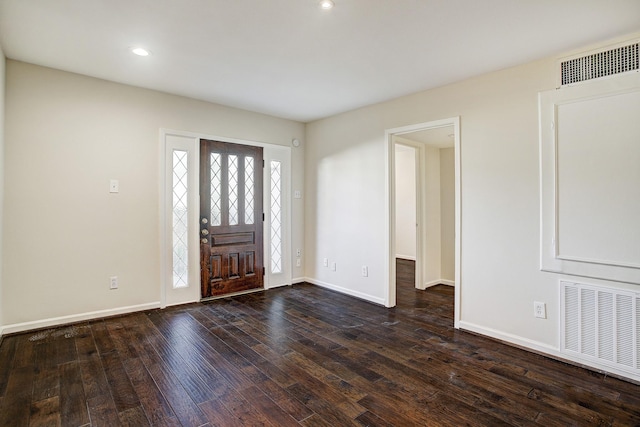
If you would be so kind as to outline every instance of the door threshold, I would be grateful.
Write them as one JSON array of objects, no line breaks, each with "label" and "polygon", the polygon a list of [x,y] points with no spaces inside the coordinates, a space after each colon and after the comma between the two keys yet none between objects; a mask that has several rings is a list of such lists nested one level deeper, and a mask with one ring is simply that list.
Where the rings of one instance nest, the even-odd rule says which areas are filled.
[{"label": "door threshold", "polygon": [[231,297],[248,294],[260,292],[265,291],[264,287],[260,288],[250,289],[248,290],[235,292],[226,294],[213,296],[200,299],[200,302],[205,302],[226,298]]}]

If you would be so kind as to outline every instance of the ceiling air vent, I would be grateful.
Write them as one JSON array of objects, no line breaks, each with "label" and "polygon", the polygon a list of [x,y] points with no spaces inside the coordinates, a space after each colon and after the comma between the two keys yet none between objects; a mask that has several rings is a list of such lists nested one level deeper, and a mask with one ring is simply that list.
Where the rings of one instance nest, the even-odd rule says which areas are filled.
[{"label": "ceiling air vent", "polygon": [[603,51],[596,52],[585,56],[576,57],[561,61],[561,85],[566,85],[618,74],[639,70],[639,42],[626,45]]}]

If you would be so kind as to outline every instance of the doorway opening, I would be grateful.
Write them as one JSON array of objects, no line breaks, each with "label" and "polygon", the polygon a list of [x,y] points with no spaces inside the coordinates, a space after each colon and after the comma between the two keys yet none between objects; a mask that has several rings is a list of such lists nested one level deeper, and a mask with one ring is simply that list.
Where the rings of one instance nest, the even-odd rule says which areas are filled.
[{"label": "doorway opening", "polygon": [[401,273],[406,275],[407,269],[415,264],[414,288],[421,289],[440,284],[455,286],[455,325],[459,318],[460,282],[460,150],[459,117],[387,130],[388,166],[388,206],[389,225],[388,254],[388,288],[386,294],[386,306],[396,306],[397,262],[401,264]]}]

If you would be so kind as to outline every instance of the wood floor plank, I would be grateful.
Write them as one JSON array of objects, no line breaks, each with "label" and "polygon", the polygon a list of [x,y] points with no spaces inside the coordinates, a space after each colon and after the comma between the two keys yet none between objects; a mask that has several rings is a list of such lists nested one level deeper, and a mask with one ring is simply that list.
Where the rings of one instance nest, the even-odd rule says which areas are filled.
[{"label": "wood floor plank", "polygon": [[[298,353],[293,352],[286,355],[285,358],[289,360],[298,367],[318,380],[329,385],[335,390],[339,391],[345,397],[355,402],[359,400],[367,394],[367,393],[354,387],[345,379],[337,375]],[[364,380],[372,382],[379,380],[382,376],[377,376],[374,381],[368,378],[362,377]]]},{"label": "wood floor plank", "polygon": [[116,349],[112,341],[108,331],[106,327],[105,320],[96,320],[98,321],[91,322],[89,326],[90,326],[94,339],[99,354],[107,354]]},{"label": "wood floor plank", "polygon": [[248,366],[249,362],[230,348],[227,344],[222,341],[209,331],[199,325],[194,323],[191,330],[183,330],[185,338],[189,340],[192,345],[191,351],[198,355],[219,373],[229,385],[239,389],[249,387],[253,385],[252,381],[242,372],[242,368]]},{"label": "wood floor plank", "polygon": [[29,426],[31,400],[31,393],[34,375],[34,370],[30,366],[11,370],[8,381],[5,395],[0,410],[0,426]]},{"label": "wood floor plank", "polygon": [[181,382],[192,398],[195,403],[201,403],[211,399],[215,394],[214,390],[202,378],[199,374],[198,360],[191,351],[186,350],[186,340],[169,325],[157,316],[152,316],[152,320],[159,331],[165,334],[166,339],[162,337],[153,337],[150,342],[167,367],[179,377]]},{"label": "wood floor plank", "polygon": [[313,414],[313,412],[296,399],[284,388],[270,379],[268,379],[257,384],[258,388],[264,392],[271,399],[285,412],[297,421],[301,421],[307,418]]},{"label": "wood floor plank", "polygon": [[227,409],[219,399],[216,399],[204,402],[199,405],[212,426],[229,427],[242,427],[244,424],[232,412]]},{"label": "wood floor plank", "polygon": [[162,394],[151,376],[142,362],[137,358],[129,359],[124,362],[125,369],[129,377],[141,403],[143,409],[150,423],[154,424],[165,418],[170,418],[174,416],[173,410]]},{"label": "wood floor plank", "polygon": [[78,362],[71,362],[59,366],[60,372],[60,416],[62,425],[67,426],[81,426],[90,422],[86,401],[86,397],[83,390],[81,373]]},{"label": "wood floor plank", "polygon": [[298,422],[281,408],[262,391],[258,387],[254,387],[243,389],[240,393],[249,403],[271,423],[278,427],[283,426],[289,426],[294,427],[299,426]]},{"label": "wood floor plank", "polygon": [[195,425],[199,426],[205,424],[207,420],[202,412],[184,388],[179,378],[174,375],[171,371],[167,369],[157,360],[146,354],[141,355],[142,360],[150,374],[154,379],[159,389],[171,407],[176,416],[182,425],[190,426]]},{"label": "wood floor plank", "polygon": [[30,412],[29,427],[50,427],[61,426],[59,396],[55,396],[50,398],[32,402]]},{"label": "wood floor plank", "polygon": [[[257,353],[245,343],[248,340],[238,340],[235,335],[245,335],[233,326],[220,327],[212,328],[209,332],[223,342],[234,352],[240,357],[245,359],[239,367],[245,375],[251,379],[251,374],[252,368],[256,368],[263,374],[268,377],[273,379],[280,384],[287,386],[296,382],[288,374]],[[259,375],[253,375],[252,382],[260,381]],[[257,341],[251,343],[255,345]]]},{"label": "wood floor plank", "polygon": [[111,395],[110,393],[99,395],[87,400],[87,407],[88,409],[92,427],[102,427],[119,426],[120,422],[116,406]]},{"label": "wood floor plank", "polygon": [[0,345],[0,425],[116,426],[126,425],[163,427],[264,425],[269,426],[334,426],[365,425],[494,426],[507,425],[526,426],[609,425],[640,426],[640,386],[584,369],[453,328],[454,288],[440,285],[421,291],[413,288],[412,262],[398,262],[397,308],[389,309],[309,284],[303,284],[212,301],[148,311],[5,337]]},{"label": "wood floor plank", "polygon": [[110,319],[106,323],[106,328],[115,349],[123,360],[125,359],[137,357],[137,354],[132,342],[131,342],[124,326],[122,318],[116,318],[114,319]]},{"label": "wood floor plank", "polygon": [[151,425],[146,416],[142,407],[138,406],[124,411],[119,413],[119,417],[120,423],[123,427],[142,427]]},{"label": "wood floor plank", "polygon": [[154,423],[153,424],[154,427],[183,427],[183,426],[180,422],[177,417],[172,417],[168,418],[164,418],[159,420]]},{"label": "wood floor plank", "polygon": [[140,402],[137,394],[134,389],[128,376],[127,375],[119,355],[117,352],[113,351],[102,355],[101,358],[114,402],[118,412],[122,412],[132,408],[140,406]]},{"label": "wood floor plank", "polygon": [[[20,338],[18,335],[13,337],[4,337],[0,346],[0,396],[5,396],[7,386],[18,342]],[[22,339],[26,339],[25,335]]]},{"label": "wood floor plank", "polygon": [[[175,372],[188,372],[187,380],[183,380],[183,384],[198,403],[219,395],[224,392],[229,385],[226,380],[226,376],[222,375],[219,369],[213,367],[220,360],[215,352],[199,339],[195,343],[190,341],[187,336],[183,336],[180,340],[176,341],[179,347],[178,353],[185,355],[184,362],[187,365]],[[194,387],[198,387],[198,383],[206,383],[206,387],[202,389],[193,391]],[[186,371],[183,369],[192,369]]]},{"label": "wood floor plank", "polygon": [[[35,363],[36,351],[36,345],[33,341],[28,339],[26,335],[23,335],[18,337],[15,354],[12,364],[13,369],[31,366]],[[0,364],[2,363],[0,360]]]},{"label": "wood floor plank", "polygon": [[45,342],[38,342],[35,347],[35,375],[32,393],[32,400],[37,401],[50,398],[55,396],[59,396],[60,388],[60,371],[58,366],[54,364],[55,356],[55,347]]},{"label": "wood floor plank", "polygon": [[357,417],[355,420],[363,426],[372,427],[393,427],[393,424],[389,423],[378,416],[366,410],[365,412]]},{"label": "wood floor plank", "polygon": [[102,359],[99,354],[93,338],[93,334],[87,334],[76,338],[76,345],[78,353],[78,357],[82,380],[86,399],[92,399],[99,396],[109,395],[110,391],[110,386],[104,368]]},{"label": "wood floor plank", "polygon": [[[300,384],[295,384],[287,388],[290,392],[294,396],[322,418],[325,424],[336,426],[355,426],[359,424],[354,420],[367,410],[363,407],[354,405],[349,402],[344,402],[347,404],[335,404],[324,399],[309,389]],[[317,424],[317,418],[314,418],[314,424]]]},{"label": "wood floor plank", "polygon": [[76,361],[78,357],[75,342],[75,337],[62,335],[51,339],[55,347],[55,358],[53,362],[55,365],[59,365],[74,361]]},{"label": "wood floor plank", "polygon": [[278,426],[278,424],[271,423],[268,417],[266,416],[254,407],[252,402],[247,401],[240,393],[233,390],[229,390],[218,398],[219,400],[227,409],[231,413],[239,420],[242,425],[271,426]]},{"label": "wood floor plank", "polygon": [[418,408],[404,405],[399,405],[388,399],[384,396],[380,396],[369,394],[359,401],[359,404],[366,408],[368,412],[378,414],[396,425],[409,426],[427,425],[436,427],[441,426],[446,426],[445,422],[438,419],[437,414],[430,415],[422,411],[422,408]]}]

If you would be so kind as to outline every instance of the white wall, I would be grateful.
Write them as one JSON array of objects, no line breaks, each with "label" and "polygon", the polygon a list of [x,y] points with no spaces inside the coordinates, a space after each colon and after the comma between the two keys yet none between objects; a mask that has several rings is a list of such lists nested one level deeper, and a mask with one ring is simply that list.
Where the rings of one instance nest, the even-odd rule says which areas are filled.
[{"label": "white wall", "polygon": [[[549,58],[327,118],[307,125],[306,193],[315,197],[306,200],[307,275],[312,280],[375,302],[384,301],[386,280],[384,276],[385,248],[385,177],[386,171],[385,130],[408,125],[461,116],[462,245],[461,264],[461,323],[464,327],[540,349],[558,348],[558,276],[539,271],[538,107],[537,93],[555,86],[555,59]],[[548,320],[533,318],[533,300],[547,302]],[[322,257],[339,260],[340,267],[336,273],[322,266]],[[362,264],[370,265],[369,278],[359,277]]]},{"label": "white wall", "polygon": [[3,314],[3,249],[1,243],[3,239],[4,209],[4,172],[5,168],[4,155],[4,144],[5,124],[4,120],[5,102],[5,67],[6,61],[2,50],[0,46],[0,341],[2,336],[4,323]]},{"label": "white wall", "polygon": [[[157,302],[160,295],[160,232],[159,215],[160,143],[159,129],[165,128],[288,146],[293,138],[304,140],[304,125],[300,123],[105,81],[9,60],[7,64],[5,159],[5,230],[3,242],[4,282],[3,305],[5,326],[132,306],[136,307]],[[293,202],[293,247],[303,247],[303,236],[299,233],[303,223],[302,203]],[[299,148],[292,151],[294,189],[302,185],[304,150]],[[108,194],[109,179],[119,179],[120,193]],[[109,278],[112,274],[119,276],[120,290],[109,291]],[[294,269],[294,277],[303,275],[302,269]]]},{"label": "white wall", "polygon": [[395,145],[396,177],[396,257],[412,260],[416,260],[416,151],[414,148],[398,144]]},{"label": "white wall", "polygon": [[455,278],[455,181],[454,148],[444,148],[440,150],[440,173],[441,217],[440,221],[441,229],[441,279],[450,282],[454,282]]},{"label": "white wall", "polygon": [[425,214],[424,235],[425,241],[423,283],[424,286],[431,286],[440,283],[441,279],[441,198],[440,175],[440,150],[432,146],[424,146],[425,156],[424,173],[425,177],[424,208]]}]

